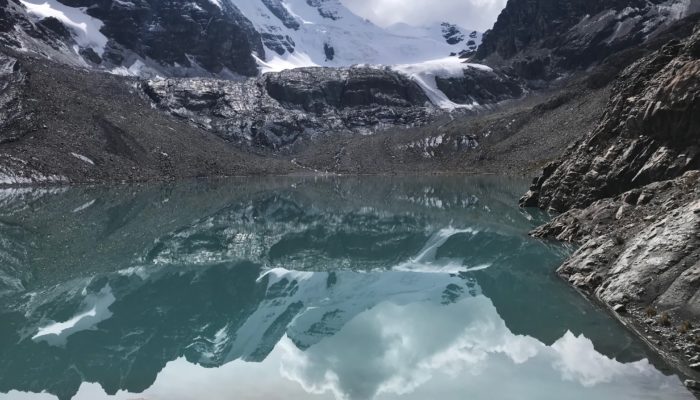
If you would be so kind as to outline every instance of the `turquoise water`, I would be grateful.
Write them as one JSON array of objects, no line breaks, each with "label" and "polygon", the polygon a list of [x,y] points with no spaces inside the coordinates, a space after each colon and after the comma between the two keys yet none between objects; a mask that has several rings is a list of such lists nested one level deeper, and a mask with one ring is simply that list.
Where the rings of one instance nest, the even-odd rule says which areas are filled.
[{"label": "turquoise water", "polygon": [[679,378],[648,356],[646,349],[607,315],[589,303],[555,277],[554,271],[571,249],[529,238],[527,232],[547,219],[545,214],[516,208],[517,200],[528,184],[520,180],[492,177],[406,177],[398,178],[283,178],[198,181],[167,185],[62,188],[0,191],[0,399],[540,399],[690,399]]}]

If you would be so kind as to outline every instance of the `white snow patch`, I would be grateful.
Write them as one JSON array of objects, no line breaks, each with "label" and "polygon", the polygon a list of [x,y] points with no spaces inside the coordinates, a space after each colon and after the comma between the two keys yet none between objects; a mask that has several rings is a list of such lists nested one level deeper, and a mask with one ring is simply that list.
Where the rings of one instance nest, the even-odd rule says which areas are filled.
[{"label": "white snow patch", "polygon": [[456,273],[466,271],[471,271],[482,270],[490,267],[490,264],[479,265],[473,267],[465,266],[461,260],[454,260],[450,259],[442,260],[437,260],[436,257],[437,250],[451,237],[457,234],[467,233],[475,235],[480,231],[471,228],[461,229],[457,229],[449,227],[440,230],[432,236],[417,256],[409,260],[394,267],[393,270],[402,271],[436,273]]},{"label": "white snow patch", "polygon": [[83,155],[77,153],[71,152],[71,155],[80,160],[91,165],[95,165],[95,163],[89,158]]},{"label": "white snow patch", "polygon": [[254,54],[253,55],[259,66],[261,74],[264,74],[270,72],[279,72],[285,70],[306,67],[315,67],[320,66],[314,62],[308,54],[298,51],[292,54],[287,53],[283,56],[280,56],[270,50],[267,52],[276,54],[265,62]]},{"label": "white snow patch", "polygon": [[100,322],[110,318],[112,314],[109,308],[116,300],[108,284],[99,293],[86,296],[84,303],[84,310],[66,321],[62,322],[51,321],[48,325],[38,329],[38,331],[32,338],[32,340],[39,341],[44,341],[51,345],[64,345],[68,337],[76,332],[93,329]]},{"label": "white snow patch", "polygon": [[29,13],[41,19],[49,17],[53,17],[59,20],[70,29],[74,33],[76,42],[82,47],[91,48],[102,56],[108,40],[100,31],[103,22],[86,14],[83,9],[70,7],[62,4],[55,0],[20,0],[22,4],[26,7]]},{"label": "white snow patch", "polygon": [[77,213],[86,209],[90,207],[95,204],[96,200],[97,199],[94,199],[76,208],[71,212],[76,213]]},{"label": "white snow patch", "polygon": [[[359,64],[372,64],[391,65],[420,62],[459,53],[467,48],[467,41],[474,40],[477,45],[480,41],[481,34],[475,33],[473,39],[469,30],[463,29],[466,41],[453,45],[448,44],[439,25],[433,27],[416,29],[412,32],[396,32],[377,26],[353,13],[337,1],[325,1],[318,7],[310,5],[306,0],[283,0],[282,4],[292,18],[299,23],[298,29],[289,28],[260,1],[242,0],[230,0],[252,23],[259,32],[277,37],[282,41],[289,37],[287,44],[294,44],[294,52],[287,51],[282,55],[270,50],[266,52],[267,58],[258,60],[262,73],[304,66],[318,65],[332,67],[347,67]],[[334,56],[329,59],[325,51],[326,46],[334,48]],[[335,16],[333,19],[324,17],[319,13],[320,9]]]},{"label": "white snow patch", "polygon": [[307,280],[312,278],[314,274],[313,272],[292,271],[282,268],[275,268],[269,270],[265,272],[258,278],[258,283],[265,277],[269,277],[268,283],[268,287],[270,287],[284,279],[286,279],[289,281],[295,281],[299,282]]},{"label": "white snow patch", "polygon": [[481,64],[465,63],[459,57],[447,57],[445,58],[432,60],[419,63],[398,65],[391,67],[394,71],[399,72],[408,76],[416,82],[424,91],[432,103],[439,108],[451,110],[462,108],[463,109],[472,109],[478,106],[478,103],[466,104],[459,104],[452,101],[437,87],[436,78],[458,78],[463,76],[465,69],[470,68],[478,69],[484,71],[493,71],[490,67]]}]

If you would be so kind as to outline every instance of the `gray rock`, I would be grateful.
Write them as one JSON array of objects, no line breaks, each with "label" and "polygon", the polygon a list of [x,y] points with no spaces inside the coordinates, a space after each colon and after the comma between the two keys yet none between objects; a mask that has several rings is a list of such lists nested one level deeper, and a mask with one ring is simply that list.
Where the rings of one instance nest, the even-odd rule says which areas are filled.
[{"label": "gray rock", "polygon": [[585,68],[600,63],[610,56],[624,58],[622,50],[641,43],[663,30],[675,19],[687,15],[667,13],[668,7],[682,7],[683,0],[570,0],[566,1],[533,0],[529,1],[510,1],[491,30],[485,33],[482,45],[477,49],[476,58],[493,62],[506,62],[523,78],[532,80],[551,79],[579,68]]},{"label": "gray rock", "polygon": [[[696,212],[700,207],[700,78],[700,23],[692,34],[682,41],[672,41],[654,53],[642,58],[623,72],[613,87],[613,94],[600,124],[562,157],[544,170],[521,201],[522,206],[535,206],[563,213],[532,233],[536,236],[578,243],[582,246],[557,270],[561,276],[588,294],[608,304],[624,304],[635,310],[653,309],[664,311],[664,327],[654,331],[668,337],[675,345],[663,342],[667,349],[676,352],[693,344],[693,336],[673,334],[684,320],[695,326],[700,322],[700,215]],[[632,317],[638,325],[648,324],[648,318],[641,313],[634,313]],[[596,275],[599,279],[581,279]]]},{"label": "gray rock", "polygon": [[321,135],[349,133],[364,134],[389,126],[412,126],[425,124],[442,112],[432,106],[422,90],[412,81],[400,74],[387,70],[364,68],[333,69],[327,68],[303,68],[294,70],[266,74],[260,78],[243,81],[226,81],[202,79],[172,79],[146,81],[143,86],[146,93],[159,107],[233,142],[279,149]]},{"label": "gray rock", "polygon": [[688,388],[694,390],[700,390],[700,382],[693,380],[686,380],[685,382],[684,380],[684,385]]},{"label": "gray rock", "polygon": [[[696,134],[700,128],[700,75],[697,71],[697,57],[693,49],[700,45],[700,31],[696,32],[684,42],[671,42],[658,51],[640,60],[624,71],[616,84],[604,118],[596,129],[545,171],[521,202],[524,206],[536,203],[540,207],[560,212],[573,208],[587,207],[597,200],[618,195],[651,183],[678,177],[686,171],[700,168],[700,135]],[[627,202],[636,197],[636,205],[643,205],[651,201],[651,193],[633,192]]]},{"label": "gray rock", "polygon": [[9,128],[26,110],[20,94],[26,83],[26,75],[18,61],[14,58],[0,53],[0,143],[12,141],[16,140],[18,137],[15,131]]}]

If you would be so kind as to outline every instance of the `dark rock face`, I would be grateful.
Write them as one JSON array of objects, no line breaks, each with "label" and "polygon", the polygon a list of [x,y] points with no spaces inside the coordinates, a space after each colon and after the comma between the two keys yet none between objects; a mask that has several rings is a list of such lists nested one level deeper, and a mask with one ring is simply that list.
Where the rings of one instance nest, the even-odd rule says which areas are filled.
[{"label": "dark rock face", "polygon": [[338,2],[338,0],[306,0],[307,4],[318,9],[319,15],[325,18],[329,19],[336,20],[340,19],[340,17],[337,13],[332,7],[333,4]]},{"label": "dark rock face", "polygon": [[391,71],[366,68],[334,69],[326,68],[303,68],[268,74],[242,82],[199,79],[195,80],[172,79],[147,81],[144,85],[145,92],[158,106],[174,115],[184,118],[230,141],[278,149],[318,135],[344,133],[367,133],[385,126],[408,126],[424,124],[431,120],[439,111],[429,106],[429,100],[416,84],[402,75]]},{"label": "dark rock face", "polygon": [[226,68],[243,75],[251,76],[257,74],[257,66],[251,54],[255,52],[262,58],[264,54],[261,38],[252,25],[236,7],[227,2],[222,2],[221,8],[208,0],[186,1],[135,0],[131,2],[105,0],[62,0],[64,4],[74,7],[87,7],[88,14],[104,22],[103,33],[121,47],[132,51],[141,56],[153,59],[164,65],[172,65],[177,64],[189,67],[194,61],[210,72],[217,73]]},{"label": "dark rock face", "polygon": [[[246,17],[231,2],[221,2],[220,6],[209,0],[176,0],[172,1],[154,0],[60,0],[66,6],[84,8],[86,13],[104,23],[101,32],[109,39],[103,55],[99,57],[95,50],[82,49],[80,53],[87,62],[100,65],[105,60],[109,69],[120,66],[126,61],[134,61],[137,56],[166,70],[189,69],[211,74],[232,73],[248,76],[258,75],[257,64],[253,54],[265,58],[263,39]],[[46,18],[34,24],[30,22],[21,6],[9,4],[0,11],[0,32],[6,32],[2,40],[13,47],[22,47],[17,36],[25,34],[58,50],[63,46],[63,57],[76,57],[71,49],[74,44],[70,30],[55,18]],[[294,44],[282,37],[275,40],[293,51]],[[46,53],[41,46],[35,51],[40,54]],[[273,40],[266,37],[266,43]],[[274,2],[268,1],[273,8]]]},{"label": "dark rock face", "polygon": [[444,78],[436,77],[437,86],[451,101],[461,104],[494,104],[509,99],[521,97],[524,94],[521,82],[515,77],[509,75],[501,71],[488,71],[476,68],[466,68],[464,71],[464,76],[459,78]]},{"label": "dark rock face", "polygon": [[457,44],[464,41],[465,37],[457,26],[453,24],[447,23],[443,23],[441,24],[443,36],[448,44],[453,45]]},{"label": "dark rock face", "polygon": [[86,60],[93,63],[94,64],[101,64],[102,62],[102,58],[91,48],[84,48],[79,50],[79,54]]},{"label": "dark rock face", "polygon": [[17,0],[0,0],[0,46],[6,46],[10,48],[21,48],[34,50],[33,42],[37,41],[42,43],[42,48],[36,52],[44,56],[55,50],[60,51],[50,55],[59,60],[61,51],[73,51],[69,49],[75,43],[68,30],[58,19],[51,17],[43,19],[34,23],[30,20],[23,5]]},{"label": "dark rock face", "polygon": [[20,93],[25,82],[26,75],[18,61],[13,58],[0,53],[0,143],[16,140],[15,133],[9,128],[14,122],[24,111],[24,105],[20,97]]},{"label": "dark rock face", "polygon": [[324,43],[324,52],[326,56],[326,60],[328,61],[332,61],[335,57],[335,51],[334,47],[327,43]]},{"label": "dark rock face", "polygon": [[280,55],[284,55],[286,53],[294,53],[295,49],[295,43],[293,39],[287,35],[276,34],[266,33],[262,33],[261,37],[264,44],[266,46]]},{"label": "dark rock face", "polygon": [[286,27],[292,29],[297,30],[300,28],[300,24],[294,16],[290,14],[288,10],[283,5],[280,0],[262,0],[263,4],[278,18],[281,20]]},{"label": "dark rock face", "polygon": [[658,51],[638,61],[625,70],[616,84],[604,118],[596,129],[568,151],[562,158],[546,168],[522,201],[524,205],[540,207],[562,212],[572,208],[586,207],[596,200],[617,195],[625,191],[657,181],[675,178],[688,170],[700,168],[700,54],[700,29],[684,42],[672,41]]},{"label": "dark rock face", "polygon": [[563,72],[586,67],[598,63],[609,56],[643,42],[665,28],[674,21],[687,15],[700,11],[700,2],[693,0],[686,2],[679,0],[577,0],[568,1],[548,0],[509,0],[493,28],[484,35],[483,42],[476,54],[476,58],[502,62],[506,59],[525,79],[551,79]]},{"label": "dark rock face", "polygon": [[57,19],[53,17],[48,17],[39,21],[39,25],[41,25],[49,29],[54,32],[60,37],[67,40],[71,37],[71,33],[62,22]]}]

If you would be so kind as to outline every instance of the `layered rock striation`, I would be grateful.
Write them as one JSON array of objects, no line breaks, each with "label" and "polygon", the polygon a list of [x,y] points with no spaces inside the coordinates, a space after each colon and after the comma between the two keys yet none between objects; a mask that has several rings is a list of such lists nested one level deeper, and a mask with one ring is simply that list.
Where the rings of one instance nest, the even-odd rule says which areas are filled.
[{"label": "layered rock striation", "polygon": [[686,374],[696,376],[698,372],[687,366],[697,361],[700,336],[692,327],[700,325],[700,161],[700,24],[689,38],[670,42],[658,51],[639,60],[624,71],[613,87],[613,95],[598,127],[568,149],[565,155],[547,166],[521,201],[522,206],[535,206],[562,213],[551,222],[533,232],[536,236],[572,242],[582,246],[557,272],[581,291],[601,301],[664,355],[678,364]]},{"label": "layered rock striation", "polygon": [[492,29],[485,33],[482,45],[478,49],[476,57],[494,64],[505,63],[513,68],[524,78],[534,80],[550,80],[574,70],[585,68],[599,63],[610,56],[649,40],[667,28],[675,21],[700,11],[700,0],[573,0],[569,1],[545,0],[510,0]]}]

